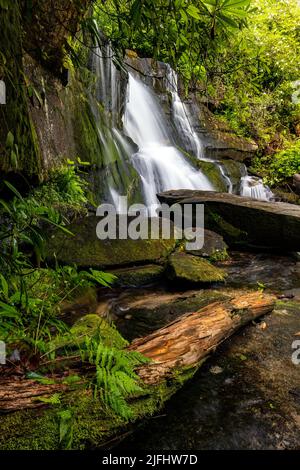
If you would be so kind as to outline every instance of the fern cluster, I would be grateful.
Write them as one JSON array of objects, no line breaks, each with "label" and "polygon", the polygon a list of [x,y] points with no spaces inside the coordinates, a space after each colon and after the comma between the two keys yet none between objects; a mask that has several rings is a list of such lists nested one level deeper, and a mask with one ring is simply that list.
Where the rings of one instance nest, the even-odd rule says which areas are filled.
[{"label": "fern cluster", "polygon": [[96,366],[96,370],[95,379],[93,383],[95,396],[99,395],[104,404],[118,415],[127,420],[133,417],[133,413],[131,408],[127,401],[128,398],[139,395],[145,391],[139,384],[139,378],[135,371],[136,367],[144,363],[148,363],[148,359],[136,352],[132,352],[118,349],[113,347],[109,347],[98,342],[93,339],[87,338],[85,342],[85,347],[81,350],[82,359]]}]

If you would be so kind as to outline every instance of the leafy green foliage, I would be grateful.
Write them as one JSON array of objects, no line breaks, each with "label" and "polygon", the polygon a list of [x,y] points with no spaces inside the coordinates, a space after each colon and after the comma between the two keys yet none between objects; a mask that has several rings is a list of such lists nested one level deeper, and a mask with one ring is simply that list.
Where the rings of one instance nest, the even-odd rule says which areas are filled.
[{"label": "leafy green foliage", "polygon": [[95,15],[100,25],[101,30],[110,38],[116,47],[124,50],[129,48],[136,50],[142,55],[157,58],[170,63],[179,70],[187,81],[195,77],[203,79],[203,69],[200,65],[209,51],[215,47],[214,40],[220,40],[244,25],[250,0],[196,0],[192,1],[188,0],[109,0],[104,3],[98,0],[95,7]]},{"label": "leafy green foliage", "polygon": [[291,179],[294,174],[300,173],[300,140],[297,141],[283,150],[271,156],[264,157],[260,159],[256,159],[253,164],[253,169],[255,171],[263,176],[265,182],[271,187],[285,184],[286,183],[290,183]]},{"label": "leafy green foliage", "polygon": [[[34,354],[47,352],[47,342],[54,334],[66,332],[67,326],[58,317],[61,301],[70,299],[78,289],[96,285],[109,286],[116,277],[96,270],[84,271],[78,271],[75,266],[59,267],[55,270],[45,269],[37,269],[35,263],[40,264],[44,257],[45,239],[45,224],[57,226],[71,236],[70,232],[64,228],[61,214],[51,206],[51,195],[63,194],[62,198],[84,202],[85,198],[81,183],[71,166],[62,173],[58,173],[54,182],[50,183],[50,193],[46,185],[32,192],[28,197],[24,198],[15,187],[6,181],[7,188],[11,191],[12,197],[9,201],[0,200],[0,217],[2,221],[0,231],[0,338],[10,344],[21,344]],[[32,258],[35,253],[36,262]]]},{"label": "leafy green foliage", "polygon": [[60,405],[61,401],[60,399],[60,395],[59,393],[55,393],[49,397],[37,397],[37,401],[41,401],[40,402],[52,405]]},{"label": "leafy green foliage", "polygon": [[300,37],[299,32],[300,10],[299,2],[295,0],[279,0],[275,2],[271,0],[253,0],[251,4],[253,8],[249,11],[247,19],[247,27],[237,32],[236,36],[229,38],[228,43],[220,42],[213,54],[208,56],[204,64],[208,74],[207,91],[215,100],[217,113],[224,117],[238,134],[254,138],[263,149],[273,140],[277,132],[289,139],[289,134],[293,134],[300,117],[300,105],[294,97],[297,93],[296,82],[299,78]]},{"label": "leafy green foliage", "polygon": [[60,420],[60,424],[59,428],[60,434],[60,443],[62,447],[62,448],[67,450],[71,449],[73,438],[73,427],[74,419],[72,411],[68,409],[59,411],[58,416]]},{"label": "leafy green foliage", "polygon": [[[68,206],[82,210],[83,206],[88,202],[86,194],[87,192],[87,184],[83,178],[81,172],[78,171],[74,162],[69,161],[67,165],[53,171],[48,181],[34,190],[32,194],[34,198],[48,205],[56,205],[59,209],[63,205],[67,207]],[[82,165],[86,163],[79,160],[79,164]]]},{"label": "leafy green foliage", "polygon": [[139,378],[135,371],[136,367],[149,361],[138,353],[131,351],[120,350],[116,348],[106,346],[101,343],[91,338],[87,338],[85,342],[85,346],[81,351],[82,360],[87,361],[96,366],[96,376],[93,384],[95,396],[99,395],[103,402],[118,415],[127,420],[134,416],[126,399],[145,393],[144,389],[139,384]]}]

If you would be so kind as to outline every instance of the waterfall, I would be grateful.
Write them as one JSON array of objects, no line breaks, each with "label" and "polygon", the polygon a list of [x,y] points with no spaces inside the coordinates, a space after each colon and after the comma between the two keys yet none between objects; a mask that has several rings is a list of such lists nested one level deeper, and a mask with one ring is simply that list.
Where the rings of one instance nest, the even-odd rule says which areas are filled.
[{"label": "waterfall", "polygon": [[219,162],[216,162],[220,171],[221,174],[227,186],[227,192],[231,194],[233,191],[233,184],[229,176],[227,176],[223,167]]},{"label": "waterfall", "polygon": [[204,152],[202,143],[198,135],[192,127],[189,112],[187,108],[181,99],[178,92],[178,77],[175,71],[171,67],[170,65],[167,65],[167,72],[165,81],[166,83],[166,90],[171,94],[172,100],[172,118],[178,133],[183,141],[185,148],[193,153],[197,158],[202,159]]},{"label": "waterfall", "polygon": [[165,115],[161,110],[157,99],[150,89],[140,80],[129,74],[128,95],[128,100],[123,121],[125,133],[139,146],[139,151],[132,156],[131,160],[134,167],[140,175],[142,183],[145,201],[148,206],[155,206],[158,202],[156,194],[163,191],[174,189],[191,189],[214,190],[213,186],[207,177],[200,171],[195,168],[187,161],[182,153],[175,147],[169,134]]},{"label": "waterfall", "polygon": [[[181,99],[178,92],[178,77],[176,73],[169,64],[167,66],[166,82],[165,87],[171,93],[172,101],[172,118],[175,126],[184,143],[185,148],[193,153],[198,159],[211,162],[217,167],[226,185],[228,194],[233,192],[233,184],[229,176],[226,172],[221,162],[213,159],[204,157],[204,151],[202,143],[198,135],[193,128],[188,109]],[[262,180],[256,177],[248,176],[246,165],[241,165],[241,170],[240,177],[241,181],[240,188],[240,195],[250,197],[256,199],[270,201],[274,196],[270,189],[263,184]]]},{"label": "waterfall", "polygon": [[272,192],[268,187],[264,185],[261,179],[257,177],[248,175],[241,178],[241,195],[247,197],[264,201],[270,201],[274,196]]},{"label": "waterfall", "polygon": [[[98,133],[101,144],[102,161],[105,165],[104,196],[106,200],[112,202],[119,211],[120,196],[135,191],[140,202],[141,196],[148,207],[158,205],[157,193],[168,190],[185,189],[216,191],[213,184],[203,172],[195,167],[183,152],[185,150],[201,161],[210,162],[216,169],[228,192],[263,200],[270,200],[273,196],[269,188],[265,187],[260,179],[248,175],[245,165],[239,164],[239,168],[234,168],[234,178],[231,170],[225,162],[204,156],[204,148],[200,137],[193,127],[188,107],[179,96],[178,87],[178,76],[171,67],[167,64],[164,84],[171,97],[171,127],[169,119],[153,89],[146,85],[137,74],[128,73],[127,96],[126,105],[123,99],[126,82],[124,75],[114,63],[114,51],[104,37],[103,45],[96,47],[92,56],[91,67],[97,78],[95,94],[96,101],[102,103],[106,115],[106,119],[95,103],[95,99],[91,99],[91,108],[98,126]],[[172,130],[172,124],[176,131],[176,138]],[[231,168],[234,163],[230,160]]]},{"label": "waterfall", "polygon": [[101,102],[106,110],[111,113],[113,123],[115,124],[116,118],[121,110],[121,97],[122,93],[121,86],[121,79],[119,70],[116,67],[114,63],[114,52],[110,44],[103,37],[103,44],[95,46],[92,56],[92,62],[91,66],[93,71],[98,78],[96,93],[97,102]]},{"label": "waterfall", "polygon": [[200,160],[211,162],[217,169],[227,188],[227,192],[232,193],[233,191],[233,184],[230,178],[226,173],[221,162],[214,159],[205,157],[203,145],[198,135],[192,126],[189,111],[184,103],[181,99],[178,92],[178,77],[175,71],[171,67],[170,65],[167,65],[167,72],[165,82],[165,86],[167,90],[171,95],[172,101],[172,119],[178,134],[181,138],[185,149],[192,153]]}]

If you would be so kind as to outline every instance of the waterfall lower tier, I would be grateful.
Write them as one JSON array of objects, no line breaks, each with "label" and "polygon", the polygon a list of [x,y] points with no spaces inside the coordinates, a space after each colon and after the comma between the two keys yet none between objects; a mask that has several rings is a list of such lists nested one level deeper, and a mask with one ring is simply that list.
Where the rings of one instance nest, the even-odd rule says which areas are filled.
[{"label": "waterfall lower tier", "polygon": [[270,189],[264,185],[261,179],[257,177],[248,175],[243,177],[241,181],[241,195],[244,196],[264,201],[270,201],[274,196]]},{"label": "waterfall lower tier", "polygon": [[143,192],[145,200],[147,206],[155,205],[158,202],[156,194],[163,191],[179,188],[194,189],[213,190],[214,188],[205,175],[192,167],[183,157],[181,153],[175,147],[162,145],[153,143],[147,146],[142,147],[132,158],[133,165],[137,171],[141,176],[143,187]]}]

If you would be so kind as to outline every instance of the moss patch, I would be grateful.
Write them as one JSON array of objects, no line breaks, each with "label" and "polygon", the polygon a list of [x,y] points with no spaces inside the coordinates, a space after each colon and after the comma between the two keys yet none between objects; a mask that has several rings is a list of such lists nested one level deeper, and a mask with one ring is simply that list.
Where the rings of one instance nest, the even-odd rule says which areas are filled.
[{"label": "moss patch", "polygon": [[170,256],[167,272],[169,279],[185,281],[195,283],[206,283],[224,281],[227,275],[224,271],[214,266],[204,259],[183,253],[176,253]]},{"label": "moss patch", "polygon": [[36,133],[29,114],[27,99],[27,93],[29,93],[24,77],[24,73],[22,61],[22,40],[21,15],[19,1],[9,2],[9,8],[5,9],[0,7],[0,55],[3,59],[0,64],[0,78],[3,79],[6,85],[6,98],[7,104],[1,107],[0,126],[0,170],[7,172],[22,171],[25,175],[30,176],[40,174],[41,163],[38,143]]},{"label": "moss patch", "polygon": [[223,235],[226,241],[238,242],[242,244],[247,238],[247,233],[234,226],[221,217],[220,215],[206,208],[206,217],[208,217],[210,222],[208,226],[212,226],[215,230]]},{"label": "moss patch", "polygon": [[118,277],[114,285],[125,287],[136,287],[148,285],[153,283],[161,278],[163,274],[164,270],[164,266],[154,265],[147,265],[145,266],[134,267],[128,268],[123,268],[115,270],[109,272],[113,274]]},{"label": "moss patch", "polygon": [[96,231],[97,224],[101,221],[96,217],[89,217],[79,220],[67,227],[75,236],[69,236],[58,230],[54,231],[49,240],[47,248],[49,261],[57,261],[64,264],[75,264],[81,267],[92,267],[109,270],[111,268],[116,267],[163,262],[170,253],[175,249],[176,243],[176,239],[140,240],[106,240],[102,241],[97,238]]},{"label": "moss patch", "polygon": [[197,368],[174,371],[173,376],[169,379],[145,392],[143,396],[132,399],[130,404],[134,413],[134,417],[131,421],[127,422],[108,412],[99,400],[94,399],[90,390],[73,391],[64,395],[62,405],[31,410],[19,411],[1,416],[0,425],[0,450],[55,450],[64,448],[64,444],[59,442],[60,410],[65,409],[70,410],[73,416],[72,423],[72,430],[73,436],[71,448],[75,450],[91,449],[102,446],[109,440],[122,432],[136,421],[143,418],[149,417],[160,410],[164,404],[185,382],[193,376]]}]

